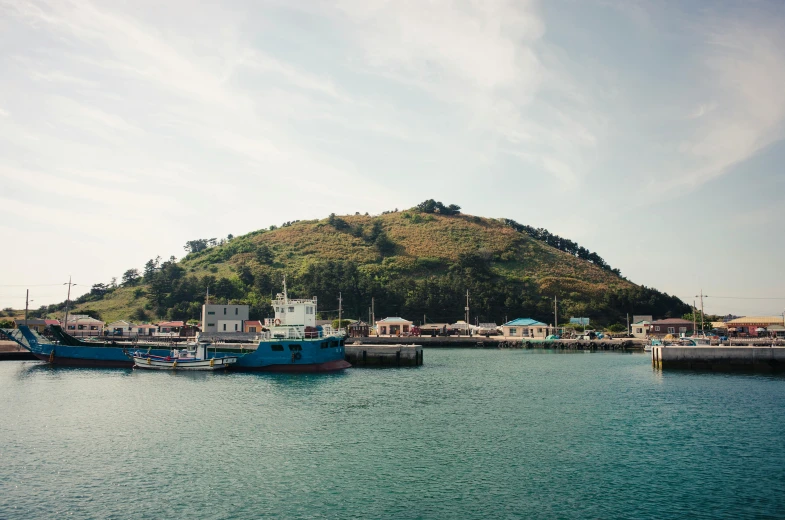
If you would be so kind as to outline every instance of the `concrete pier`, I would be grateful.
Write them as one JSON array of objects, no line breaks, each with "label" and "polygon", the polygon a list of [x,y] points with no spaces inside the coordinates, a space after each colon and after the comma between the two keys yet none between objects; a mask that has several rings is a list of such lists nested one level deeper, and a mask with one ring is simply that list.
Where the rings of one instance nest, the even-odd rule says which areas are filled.
[{"label": "concrete pier", "polygon": [[394,345],[346,344],[345,347],[345,359],[355,367],[404,367],[419,366],[423,364],[423,351],[421,345],[404,345],[400,344]]},{"label": "concrete pier", "polygon": [[515,349],[524,348],[560,349],[565,350],[579,350],[642,351],[646,341],[629,338],[622,339],[582,340],[569,339],[561,340],[549,340],[525,338],[507,338],[500,336],[493,336],[489,337],[481,336],[408,337],[381,337],[347,338],[347,347],[350,342],[357,341],[370,345],[416,344],[429,348],[441,347],[454,348],[481,348],[500,349],[511,348]]},{"label": "concrete pier", "polygon": [[652,350],[652,365],[656,368],[663,369],[676,368],[719,371],[785,372],[785,347],[762,347],[686,346],[654,346]]}]

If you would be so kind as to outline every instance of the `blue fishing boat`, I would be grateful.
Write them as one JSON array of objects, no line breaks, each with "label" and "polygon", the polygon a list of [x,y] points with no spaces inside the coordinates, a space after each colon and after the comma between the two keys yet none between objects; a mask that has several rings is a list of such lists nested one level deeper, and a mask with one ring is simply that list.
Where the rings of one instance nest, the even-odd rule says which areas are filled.
[{"label": "blue fishing boat", "polygon": [[[341,331],[316,326],[316,313],[317,299],[289,299],[284,281],[284,293],[278,295],[272,303],[275,310],[275,316],[270,327],[262,331],[257,338],[255,346],[239,346],[227,344],[214,344],[207,350],[205,359],[232,357],[238,358],[228,369],[235,370],[291,372],[320,372],[342,370],[351,366],[345,359],[344,347],[345,337]],[[45,338],[21,324],[16,330],[0,329],[0,336],[6,336],[34,354],[38,359],[54,365],[85,367],[101,367],[132,368],[134,360],[126,354],[130,345],[113,342],[83,341],[67,334],[59,326],[52,326],[53,340]],[[168,345],[154,346],[146,348],[147,354],[164,358],[171,355],[172,347]]]},{"label": "blue fishing boat", "polygon": [[342,331],[316,325],[317,299],[290,299],[287,294],[285,278],[283,291],[271,302],[276,316],[268,328],[260,333],[255,351],[242,355],[230,369],[235,370],[259,370],[285,372],[319,372],[341,370],[351,366],[345,359],[344,345],[345,337]]}]

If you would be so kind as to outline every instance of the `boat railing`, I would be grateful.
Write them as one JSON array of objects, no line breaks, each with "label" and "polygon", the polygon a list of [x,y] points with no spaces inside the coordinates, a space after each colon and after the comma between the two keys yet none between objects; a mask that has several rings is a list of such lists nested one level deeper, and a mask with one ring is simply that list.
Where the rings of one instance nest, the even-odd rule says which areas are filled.
[{"label": "boat railing", "polygon": [[305,331],[300,327],[293,327],[282,326],[275,327],[270,330],[259,333],[254,339],[256,341],[269,341],[277,339],[294,340],[312,340],[333,337],[339,335],[338,331],[333,330],[329,328],[322,330]]},{"label": "boat railing", "polygon": [[30,349],[29,343],[22,333],[19,329],[0,329],[0,338],[4,337],[11,341],[16,343],[28,350]]}]

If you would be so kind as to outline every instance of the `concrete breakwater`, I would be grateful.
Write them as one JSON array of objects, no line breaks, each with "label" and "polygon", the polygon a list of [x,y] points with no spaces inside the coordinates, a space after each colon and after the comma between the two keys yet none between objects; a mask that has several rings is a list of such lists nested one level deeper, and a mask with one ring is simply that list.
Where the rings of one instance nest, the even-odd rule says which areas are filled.
[{"label": "concrete breakwater", "polygon": [[657,346],[652,348],[652,366],[661,369],[688,369],[718,371],[726,372],[731,371],[777,372],[785,372],[785,347],[762,347],[700,346],[696,347],[678,346]]},{"label": "concrete breakwater", "polygon": [[423,364],[423,351],[421,345],[405,345],[401,344],[387,345],[354,344],[352,345],[345,345],[345,359],[355,367],[394,367],[419,366]]}]

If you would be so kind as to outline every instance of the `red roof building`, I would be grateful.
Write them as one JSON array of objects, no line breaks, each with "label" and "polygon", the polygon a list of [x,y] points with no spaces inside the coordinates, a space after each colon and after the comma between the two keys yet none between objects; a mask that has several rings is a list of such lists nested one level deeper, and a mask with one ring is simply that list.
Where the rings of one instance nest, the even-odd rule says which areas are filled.
[{"label": "red roof building", "polygon": [[650,334],[663,336],[669,334],[674,334],[674,335],[690,333],[694,331],[693,322],[691,321],[679,318],[669,318],[651,322],[649,329]]},{"label": "red roof building", "polygon": [[262,325],[261,321],[257,320],[248,320],[243,322],[243,331],[247,333],[257,333],[262,331]]}]

